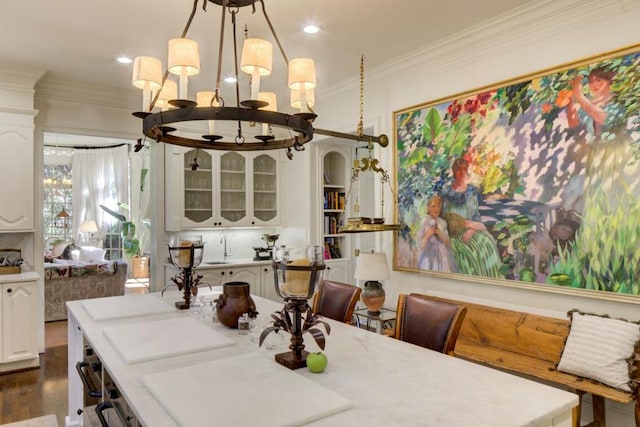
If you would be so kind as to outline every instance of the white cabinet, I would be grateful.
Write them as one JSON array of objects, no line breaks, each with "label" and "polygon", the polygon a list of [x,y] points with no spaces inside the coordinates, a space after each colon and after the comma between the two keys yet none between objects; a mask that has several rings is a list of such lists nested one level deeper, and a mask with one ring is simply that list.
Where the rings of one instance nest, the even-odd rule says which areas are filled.
[{"label": "white cabinet", "polygon": [[0,170],[0,180],[3,184],[0,189],[0,231],[34,231],[34,165],[33,142],[33,127],[20,128],[12,125],[0,125]]},{"label": "white cabinet", "polygon": [[251,293],[257,294],[260,290],[261,286],[261,277],[260,266],[246,266],[228,267],[230,266],[222,268],[204,269],[197,269],[198,274],[203,276],[201,282],[213,286],[220,286],[228,282],[245,282],[250,284]]},{"label": "white cabinet", "polygon": [[38,298],[37,282],[35,281],[11,282],[3,283],[1,301],[2,311],[0,329],[2,333],[1,347],[1,363],[5,364],[30,360],[38,362],[37,340]]},{"label": "white cabinet", "polygon": [[353,280],[353,275],[351,272],[351,263],[348,261],[327,261],[323,276],[324,280],[330,280],[345,283],[351,283]]},{"label": "white cabinet", "polygon": [[273,269],[271,265],[266,265],[261,267],[261,282],[262,292],[260,296],[278,302],[282,303],[285,301],[276,293],[275,286],[275,279]]},{"label": "white cabinet", "polygon": [[271,152],[221,152],[213,150],[188,149],[183,147],[170,146],[166,148],[166,186],[167,190],[166,207],[166,230],[171,231],[192,228],[241,226],[271,226],[280,224],[279,163],[279,154]]}]

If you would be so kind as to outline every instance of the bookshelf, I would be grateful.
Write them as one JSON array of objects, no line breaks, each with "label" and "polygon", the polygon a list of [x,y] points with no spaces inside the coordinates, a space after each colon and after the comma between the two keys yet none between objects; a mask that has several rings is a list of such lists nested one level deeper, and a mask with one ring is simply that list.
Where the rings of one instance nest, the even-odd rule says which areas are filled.
[{"label": "bookshelf", "polygon": [[323,201],[322,208],[323,216],[322,231],[324,247],[324,258],[328,260],[347,258],[349,249],[346,235],[339,234],[338,230],[341,224],[345,219],[346,198],[349,184],[349,172],[348,151],[336,149],[326,149],[322,158],[322,164],[323,180],[322,193]]}]

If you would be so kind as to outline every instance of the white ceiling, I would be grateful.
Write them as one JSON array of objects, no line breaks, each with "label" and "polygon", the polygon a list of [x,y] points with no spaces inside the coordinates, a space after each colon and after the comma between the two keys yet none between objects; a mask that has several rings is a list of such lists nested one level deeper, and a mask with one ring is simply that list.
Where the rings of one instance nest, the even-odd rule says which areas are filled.
[{"label": "white ceiling", "polygon": [[[120,65],[115,60],[118,55],[138,56],[142,55],[157,56],[166,67],[166,41],[182,32],[193,5],[191,0],[58,0],[14,0],[3,2],[1,26],[4,36],[0,44],[0,61],[46,69],[46,74],[42,81],[73,82],[84,84],[137,91],[130,83],[132,65]],[[267,12],[289,58],[309,56],[316,60],[319,91],[358,75],[360,55],[364,54],[367,70],[499,15],[508,13],[535,0],[315,0],[264,0]],[[190,91],[210,89],[214,86],[217,64],[218,38],[221,7],[208,1],[206,14],[201,8],[204,0],[198,0],[198,9],[188,36],[199,41],[202,59],[201,74],[190,81]],[[249,35],[271,39],[258,2],[256,15],[251,16],[251,7],[240,8],[238,15],[238,39],[242,41],[244,24],[248,22]],[[274,75],[262,79],[262,90],[280,91],[285,85],[284,62],[274,46]],[[301,31],[303,24],[314,22],[323,29],[319,34],[309,35]],[[233,73],[232,61],[226,58],[223,65],[223,74]],[[231,52],[231,35],[226,35],[225,56]],[[231,27],[229,18],[226,24],[228,31]]]}]

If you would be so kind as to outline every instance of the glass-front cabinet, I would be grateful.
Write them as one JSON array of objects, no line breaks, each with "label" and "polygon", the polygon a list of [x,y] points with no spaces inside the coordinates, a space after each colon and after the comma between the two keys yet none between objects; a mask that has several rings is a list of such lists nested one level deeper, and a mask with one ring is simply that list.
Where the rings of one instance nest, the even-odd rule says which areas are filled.
[{"label": "glass-front cabinet", "polygon": [[247,182],[249,177],[247,172],[249,165],[245,154],[241,154],[237,152],[228,152],[220,156],[219,180],[220,210],[219,212],[221,225],[226,226],[231,226],[245,223],[248,215],[248,197],[247,199],[248,187]]},{"label": "glass-front cabinet", "polygon": [[173,231],[189,228],[280,225],[279,170],[279,152],[227,152],[170,146],[166,148],[165,169],[167,196],[165,203],[167,231]]},{"label": "glass-front cabinet", "polygon": [[279,221],[279,193],[278,164],[277,157],[272,154],[259,153],[255,153],[252,157],[252,171],[253,197],[252,201],[254,221],[257,225],[263,225],[272,224]]},{"label": "glass-front cabinet", "polygon": [[189,222],[193,224],[200,224],[207,223],[213,220],[214,214],[213,179],[213,156],[209,153],[202,150],[191,150],[182,156],[183,164],[184,189],[183,200],[181,204],[185,222]]}]

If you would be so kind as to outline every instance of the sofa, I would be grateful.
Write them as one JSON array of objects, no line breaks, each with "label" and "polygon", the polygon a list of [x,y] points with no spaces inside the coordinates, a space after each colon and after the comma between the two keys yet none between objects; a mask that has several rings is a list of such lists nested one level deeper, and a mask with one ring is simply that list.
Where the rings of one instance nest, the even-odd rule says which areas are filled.
[{"label": "sofa", "polygon": [[45,262],[44,282],[45,286],[44,296],[45,304],[45,322],[67,319],[66,301],[124,295],[128,273],[127,264],[124,260],[112,261],[105,261],[96,263],[86,262],[54,260],[56,262]]}]

